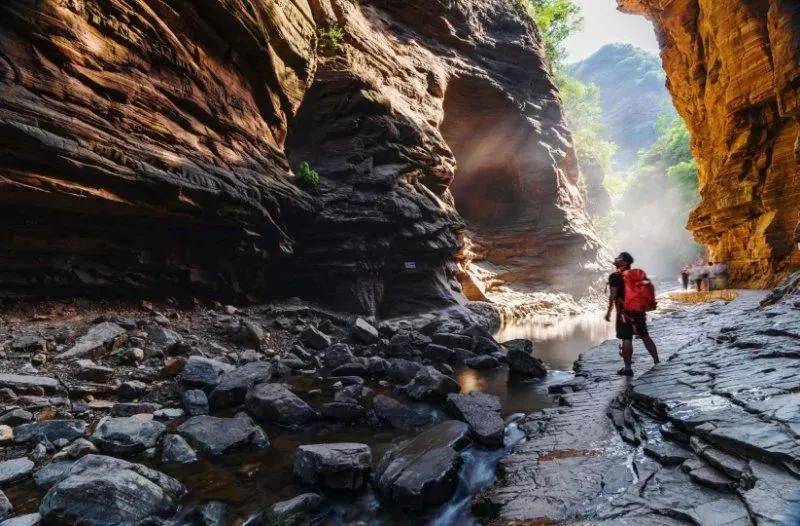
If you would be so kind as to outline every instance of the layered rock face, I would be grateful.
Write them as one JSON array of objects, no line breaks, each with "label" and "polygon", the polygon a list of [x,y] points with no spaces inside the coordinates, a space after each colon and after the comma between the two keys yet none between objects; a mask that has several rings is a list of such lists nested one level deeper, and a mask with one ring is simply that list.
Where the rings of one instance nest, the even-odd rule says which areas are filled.
[{"label": "layered rock face", "polygon": [[800,213],[800,90],[800,4],[784,0],[722,2],[711,0],[618,0],[622,10],[645,15],[654,22],[662,50],[661,55],[667,74],[667,84],[678,109],[692,131],[693,149],[699,168],[701,202],[691,215],[688,226],[698,241],[709,247],[709,259],[730,261],[733,280],[740,285],[769,286],[800,265],[799,233]]},{"label": "layered rock face", "polygon": [[[130,291],[275,293],[319,297],[351,310],[379,314],[445,305],[462,301],[457,260],[464,244],[465,218],[489,248],[486,256],[502,266],[508,282],[570,285],[578,293],[596,270],[599,245],[586,217],[574,155],[556,93],[546,73],[534,26],[513,4],[500,0],[405,2],[378,0],[355,3],[343,0],[224,1],[82,0],[33,2],[13,0],[0,6],[0,196],[6,228],[0,238],[0,289],[6,294],[63,294]],[[319,185],[305,192],[296,186],[294,172],[305,161],[322,175]]]}]

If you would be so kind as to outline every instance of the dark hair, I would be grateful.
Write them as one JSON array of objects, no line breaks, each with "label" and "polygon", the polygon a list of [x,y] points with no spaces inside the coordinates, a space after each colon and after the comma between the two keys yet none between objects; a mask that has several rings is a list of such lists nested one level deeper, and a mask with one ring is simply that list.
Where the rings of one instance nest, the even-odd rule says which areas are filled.
[{"label": "dark hair", "polygon": [[623,251],[617,256],[619,260],[625,261],[628,265],[632,265],[634,261],[634,259],[631,255],[630,253]]}]

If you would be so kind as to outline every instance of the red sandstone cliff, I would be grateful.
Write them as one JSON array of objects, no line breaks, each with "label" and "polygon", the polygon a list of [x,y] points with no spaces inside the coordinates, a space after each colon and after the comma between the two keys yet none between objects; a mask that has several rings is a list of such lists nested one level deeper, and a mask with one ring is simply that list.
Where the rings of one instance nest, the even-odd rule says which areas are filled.
[{"label": "red sandstone cliff", "polygon": [[708,246],[710,259],[731,261],[733,278],[741,285],[770,286],[800,265],[800,61],[800,3],[793,0],[618,0],[622,10],[645,15],[654,22],[661,47],[661,56],[667,75],[667,84],[677,108],[692,132],[693,151],[699,165],[701,202],[691,215],[688,226],[698,241]]},{"label": "red sandstone cliff", "polygon": [[[500,266],[503,280],[524,288],[531,283],[570,285],[579,293],[598,271],[598,243],[586,217],[574,154],[555,91],[543,67],[539,42],[532,23],[506,0],[434,1],[261,0],[252,2],[164,0],[10,0],[0,5],[0,199],[6,228],[0,235],[0,290],[5,294],[77,294],[147,290],[168,293],[207,290],[258,294],[272,292],[322,297],[354,310],[377,313],[387,304],[402,310],[461,301],[456,263],[466,222],[487,242],[487,257]],[[306,160],[322,175],[320,185],[308,193],[297,188],[293,171]],[[321,35],[329,27],[341,28],[345,36],[340,44]]]}]

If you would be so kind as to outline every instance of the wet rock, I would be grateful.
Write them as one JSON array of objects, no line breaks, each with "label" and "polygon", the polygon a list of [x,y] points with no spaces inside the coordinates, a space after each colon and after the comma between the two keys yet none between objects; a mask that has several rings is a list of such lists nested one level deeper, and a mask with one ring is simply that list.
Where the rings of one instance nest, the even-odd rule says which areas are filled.
[{"label": "wet rock", "polygon": [[386,359],[377,356],[373,356],[366,359],[366,375],[373,378],[384,378],[389,374],[390,364]]},{"label": "wet rock", "polygon": [[65,477],[65,473],[71,468],[75,461],[63,459],[46,464],[34,473],[34,481],[37,487],[44,488],[48,488]]},{"label": "wet rock", "polygon": [[340,402],[336,401],[323,404],[321,412],[324,417],[338,422],[347,423],[353,423],[363,418],[366,414],[366,410],[361,404],[350,402]]},{"label": "wet rock", "polygon": [[0,526],[40,526],[42,523],[42,516],[38,513],[32,513],[8,519],[0,523]]},{"label": "wet rock", "polygon": [[179,435],[172,434],[165,437],[162,444],[162,449],[161,462],[169,464],[172,463],[178,463],[183,464],[195,462],[198,458],[195,452],[184,438]]},{"label": "wet rock", "polygon": [[358,362],[354,362],[352,363],[346,363],[335,368],[331,373],[332,376],[358,376],[362,377],[367,376],[367,368],[365,364]]},{"label": "wet rock", "polygon": [[335,443],[331,444],[315,444],[298,446],[295,450],[293,468],[294,474],[305,484],[311,487],[321,487],[332,490],[343,491],[356,491],[362,488],[367,482],[372,462],[371,451],[368,445],[356,443]]},{"label": "wet rock", "polygon": [[263,430],[259,427],[244,413],[240,413],[232,418],[222,418],[210,416],[194,416],[177,428],[177,432],[186,439],[194,449],[205,455],[217,456],[225,453],[250,447],[261,449],[269,447],[269,442]]},{"label": "wet rock", "polygon": [[433,415],[430,409],[425,409],[413,406],[396,400],[390,397],[383,395],[378,395],[373,399],[375,413],[378,418],[396,428],[406,430],[422,427],[433,421]]},{"label": "wet rock", "polygon": [[483,355],[470,358],[464,361],[467,366],[474,369],[479,370],[483,370],[494,369],[500,366],[500,362],[494,357],[490,355]]},{"label": "wet rock", "polygon": [[422,357],[430,360],[434,362],[451,362],[455,360],[455,352],[454,350],[444,346],[431,343],[427,346],[422,353]]},{"label": "wet rock", "polygon": [[489,447],[501,447],[503,443],[505,426],[500,414],[501,408],[499,398],[493,395],[477,392],[471,392],[467,394],[448,394],[445,407],[446,411],[455,417],[467,423],[478,442]]},{"label": "wet rock", "polygon": [[209,401],[212,407],[217,410],[238,405],[244,402],[247,392],[255,385],[269,381],[272,377],[274,368],[272,363],[259,361],[249,363],[229,372],[224,373],[220,378],[219,384],[214,389],[209,397]]},{"label": "wet rock", "polygon": [[533,352],[533,341],[526,339],[514,339],[502,343],[501,345],[508,351],[515,350],[519,351],[525,354],[531,355]]},{"label": "wet rock", "polygon": [[225,519],[226,505],[220,501],[210,501],[199,508],[197,513],[201,526],[225,526]]},{"label": "wet rock", "polygon": [[0,418],[0,425],[7,425],[12,427],[29,422],[33,419],[33,414],[30,412],[20,408],[15,408],[3,414]]},{"label": "wet rock", "polygon": [[707,465],[703,467],[689,471],[689,476],[691,480],[705,486],[720,490],[732,490],[735,485],[735,481],[717,469]]},{"label": "wet rock", "polygon": [[380,461],[375,471],[375,481],[377,489],[382,498],[412,509],[419,509],[443,503],[451,498],[456,489],[458,473],[462,460],[457,450],[469,443],[469,428],[465,423],[456,421],[445,421],[431,428],[413,439],[402,443],[387,452]]},{"label": "wet rock", "polygon": [[400,358],[392,358],[387,359],[388,367],[388,376],[394,381],[400,383],[406,383],[412,380],[423,367],[421,364]]},{"label": "wet rock", "polygon": [[[524,345],[515,345],[508,348],[507,355],[507,361],[510,371],[524,376],[533,377],[540,377],[546,375],[546,368],[542,360],[533,356],[524,350],[528,346]],[[519,340],[512,340],[515,342],[521,341]],[[528,340],[521,340],[526,342]]]},{"label": "wet rock", "polygon": [[222,374],[234,370],[233,366],[219,361],[196,355],[189,358],[178,378],[185,387],[202,389],[206,391],[210,391],[218,385]]},{"label": "wet rock", "polygon": [[668,466],[676,466],[693,457],[692,452],[683,447],[669,442],[660,442],[656,443],[649,443],[645,445],[644,452],[657,460],[662,464]]},{"label": "wet rock", "polygon": [[54,393],[59,389],[59,385],[58,381],[52,378],[41,376],[0,373],[0,388],[9,388],[17,392],[50,393]]},{"label": "wet rock", "polygon": [[17,426],[14,430],[14,436],[15,442],[20,443],[37,440],[45,439],[51,442],[61,439],[65,439],[70,441],[83,436],[86,430],[86,421],[77,420],[50,420],[39,422],[34,422]]},{"label": "wet rock", "polygon": [[490,355],[500,351],[501,350],[500,346],[493,338],[489,336],[490,337],[475,337],[473,346],[472,351],[479,355]]},{"label": "wet rock", "polygon": [[339,343],[332,346],[322,356],[322,361],[324,366],[330,369],[334,369],[345,364],[352,363],[356,361],[351,349],[347,344]]},{"label": "wet rock", "polygon": [[186,412],[189,416],[195,416],[209,414],[209,402],[205,392],[199,389],[189,389],[191,390],[184,391],[181,396],[183,405]]},{"label": "wet rock", "polygon": [[153,411],[153,417],[158,420],[174,420],[183,417],[185,413],[184,409],[176,408],[164,408]]},{"label": "wet rock", "polygon": [[166,431],[165,425],[158,421],[141,419],[136,417],[106,417],[100,421],[90,440],[98,446],[102,452],[114,455],[129,455],[141,452],[156,445],[159,439]]},{"label": "wet rock", "polygon": [[364,343],[368,344],[377,342],[379,339],[379,332],[374,326],[359,316],[353,326],[351,331],[354,338]]},{"label": "wet rock", "polygon": [[690,445],[693,451],[703,458],[708,463],[734,479],[738,480],[742,478],[748,468],[748,462],[733,455],[724,452],[704,442],[696,436],[692,436],[690,440]]},{"label": "wet rock", "polygon": [[72,526],[83,524],[137,524],[146,518],[171,516],[176,510],[179,500],[186,491],[181,483],[166,475],[143,465],[101,455],[87,455],[73,464],[64,474],[63,478],[47,491],[38,509],[45,523]]},{"label": "wet rock", "polygon": [[247,411],[258,420],[272,422],[288,426],[304,424],[317,418],[317,413],[305,402],[293,393],[283,384],[274,384],[265,383],[256,386],[248,392],[245,402]]},{"label": "wet rock", "polygon": [[76,362],[78,369],[76,375],[79,379],[87,381],[102,383],[106,383],[113,377],[114,369],[96,364],[91,360],[87,359],[81,359]]},{"label": "wet rock", "polygon": [[10,344],[9,347],[12,352],[21,353],[33,353],[42,350],[46,350],[46,341],[42,336],[32,333],[23,334],[13,339]]},{"label": "wet rock", "polygon": [[145,394],[147,390],[147,384],[137,380],[131,380],[121,383],[117,392],[120,397],[128,400],[139,398]]},{"label": "wet rock", "polygon": [[13,506],[7,497],[4,492],[0,491],[0,520],[4,519],[10,516],[13,512]]},{"label": "wet rock", "polygon": [[[273,523],[290,526],[299,526],[305,522],[307,514],[315,512],[322,506],[323,498],[319,495],[315,493],[305,493],[288,500],[282,501],[274,504],[270,510],[269,517]],[[263,522],[270,523],[268,520]]]},{"label": "wet rock", "polygon": [[443,402],[446,398],[448,394],[458,392],[460,388],[459,384],[452,378],[441,373],[432,367],[423,367],[415,376],[402,390],[406,395],[415,400],[422,401],[439,402]]},{"label": "wet rock", "polygon": [[85,334],[78,338],[73,346],[68,350],[60,354],[56,355],[55,360],[60,361],[79,358],[96,354],[108,349],[117,339],[126,333],[125,329],[114,323],[108,322],[103,322],[90,328]]},{"label": "wet rock", "polygon": [[751,489],[739,493],[746,504],[753,521],[758,525],[783,526],[795,526],[800,523],[800,495],[797,489],[800,484],[800,478],[793,476],[783,469],[757,461],[749,461],[751,475],[754,481]]},{"label": "wet rock", "polygon": [[431,337],[433,343],[453,349],[458,348],[470,350],[473,346],[473,340],[471,336],[453,333],[434,333]]},{"label": "wet rock", "polygon": [[78,438],[53,457],[54,461],[64,458],[76,459],[92,453],[98,453],[98,448],[91,442],[83,438]]},{"label": "wet rock", "polygon": [[418,343],[410,333],[405,332],[401,333],[398,333],[392,336],[389,341],[388,347],[386,350],[386,356],[394,358],[410,358],[414,357]]},{"label": "wet rock", "polygon": [[309,326],[304,329],[300,335],[301,340],[304,344],[313,349],[321,350],[331,346],[332,342],[330,337],[312,326]]},{"label": "wet rock", "polygon": [[33,471],[34,463],[29,459],[25,457],[8,460],[0,462],[0,487],[4,487],[18,482],[29,477]]},{"label": "wet rock", "polygon": [[126,403],[115,403],[111,410],[111,416],[120,417],[129,417],[138,414],[146,414],[153,413],[161,408],[160,404],[149,402],[130,402]]}]

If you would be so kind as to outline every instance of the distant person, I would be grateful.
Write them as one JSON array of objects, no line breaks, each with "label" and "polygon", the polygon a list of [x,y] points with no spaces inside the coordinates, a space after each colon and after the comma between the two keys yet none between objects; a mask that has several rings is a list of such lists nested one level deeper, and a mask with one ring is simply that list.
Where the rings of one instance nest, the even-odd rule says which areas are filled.
[{"label": "distant person", "polygon": [[656,346],[649,336],[646,319],[646,312],[655,309],[656,304],[654,289],[643,270],[630,268],[634,260],[628,252],[621,252],[615,259],[613,263],[616,269],[609,277],[608,282],[610,290],[608,308],[604,319],[610,322],[612,309],[616,309],[616,337],[621,340],[621,354],[624,364],[623,368],[617,371],[618,375],[632,376],[633,337],[636,336],[641,339],[656,365],[660,362]]},{"label": "distant person", "polygon": [[681,271],[680,276],[681,284],[684,291],[688,290],[689,279],[689,275],[690,275],[688,266],[684,266]]}]

